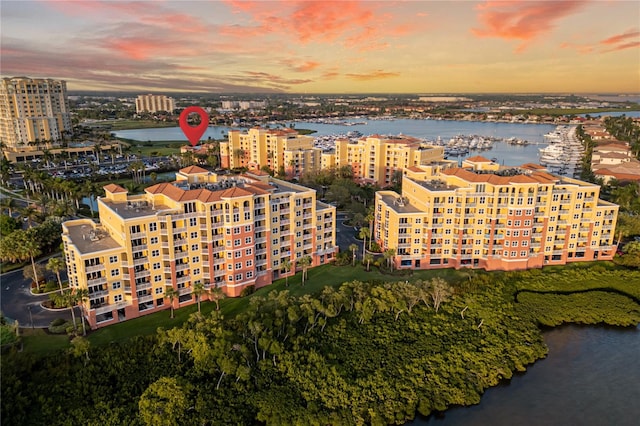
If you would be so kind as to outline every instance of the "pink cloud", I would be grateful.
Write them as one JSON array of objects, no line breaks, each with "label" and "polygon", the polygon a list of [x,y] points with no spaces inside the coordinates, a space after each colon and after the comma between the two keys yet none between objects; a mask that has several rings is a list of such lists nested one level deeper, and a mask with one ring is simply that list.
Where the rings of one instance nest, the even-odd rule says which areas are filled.
[{"label": "pink cloud", "polygon": [[488,37],[501,38],[507,40],[519,40],[524,41],[517,50],[522,50],[526,47],[526,43],[552,30],[560,20],[581,10],[586,3],[582,1],[567,0],[569,1],[534,1],[530,2],[510,1],[488,1],[477,6],[479,20],[483,27],[471,29],[474,35],[478,37]]}]

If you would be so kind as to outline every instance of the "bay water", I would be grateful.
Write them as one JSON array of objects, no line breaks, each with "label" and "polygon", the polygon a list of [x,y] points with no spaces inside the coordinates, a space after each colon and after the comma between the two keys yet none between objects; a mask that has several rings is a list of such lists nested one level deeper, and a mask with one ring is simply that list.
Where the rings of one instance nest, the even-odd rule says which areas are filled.
[{"label": "bay water", "polygon": [[486,390],[479,404],[471,407],[457,407],[440,414],[414,420],[410,425],[417,426],[509,426],[513,425],[524,426],[634,426],[640,424],[640,336],[640,327],[620,328],[593,326],[566,325],[545,332],[544,337],[549,349],[548,357],[528,367],[526,373],[518,374],[506,383]]}]

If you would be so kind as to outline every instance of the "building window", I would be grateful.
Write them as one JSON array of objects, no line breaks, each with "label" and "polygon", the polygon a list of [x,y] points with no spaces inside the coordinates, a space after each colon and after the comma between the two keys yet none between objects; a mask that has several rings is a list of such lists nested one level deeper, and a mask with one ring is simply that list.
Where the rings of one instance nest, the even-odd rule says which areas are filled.
[{"label": "building window", "polygon": [[241,240],[239,239],[235,239],[234,242],[234,246],[240,246],[241,242]]},{"label": "building window", "polygon": [[199,256],[196,256],[192,258],[192,263],[199,263],[200,259],[199,261]]},{"label": "building window", "polygon": [[153,269],[155,270],[160,269],[161,265],[159,262],[158,263],[154,263],[153,265]]},{"label": "building window", "polygon": [[110,256],[109,258],[109,262],[112,263],[117,263],[118,261],[118,256]]},{"label": "building window", "polygon": [[196,232],[191,232],[190,234],[190,238],[195,239],[193,238],[198,238],[198,233]]},{"label": "building window", "polygon": [[161,287],[157,287],[159,288],[155,288],[155,294],[157,294],[155,295],[162,294],[164,289]]},{"label": "building window", "polygon": [[240,227],[234,227],[233,230],[233,234],[239,234],[240,232]]},{"label": "building window", "polygon": [[246,263],[246,267],[251,267],[253,264],[252,260],[247,260]]},{"label": "building window", "polygon": [[118,269],[113,269],[115,270],[111,270],[111,275],[112,277],[117,276],[121,275],[120,274],[120,270]]},{"label": "building window", "polygon": [[237,281],[241,281],[242,279],[242,274],[236,274],[235,276],[235,280]]},{"label": "building window", "polygon": [[250,237],[246,237],[245,240],[245,244],[251,244],[252,242],[252,238]]},{"label": "building window", "polygon": [[198,251],[199,249],[199,248],[198,244],[192,244],[191,246],[191,250],[194,251]]},{"label": "building window", "polygon": [[521,251],[520,254],[521,257],[526,257],[527,255],[527,251]]},{"label": "building window", "polygon": [[192,226],[196,226],[197,224],[197,218],[190,218],[189,221],[189,225]]},{"label": "building window", "polygon": [[162,280],[162,276],[160,275],[155,275],[154,278],[154,282],[160,282]]},{"label": "building window", "polygon": [[193,271],[193,275],[198,275],[200,274],[200,270],[199,268],[195,268]]},{"label": "building window", "polygon": [[113,290],[117,290],[117,289],[121,288],[121,282],[117,281],[112,283],[112,288]]},{"label": "building window", "polygon": [[114,302],[121,302],[123,298],[122,295],[119,294],[114,296]]},{"label": "building window", "polygon": [[253,277],[253,273],[254,272],[250,271],[246,273],[246,278],[248,278],[248,279]]},{"label": "building window", "polygon": [[149,224],[149,231],[156,231],[157,229],[157,223],[153,222]]},{"label": "building window", "polygon": [[249,212],[245,212],[244,215],[244,219],[246,220],[250,220],[251,218],[251,213]]},{"label": "building window", "polygon": [[150,244],[157,244],[158,242],[158,237],[151,237],[150,240]]},{"label": "building window", "polygon": [[233,276],[231,275],[228,276],[228,281],[232,282],[233,280]]},{"label": "building window", "polygon": [[252,249],[250,248],[245,250],[245,255],[252,255]]},{"label": "building window", "polygon": [[151,257],[155,257],[159,256],[159,250],[155,249],[157,250],[152,250],[151,255],[153,256]]}]

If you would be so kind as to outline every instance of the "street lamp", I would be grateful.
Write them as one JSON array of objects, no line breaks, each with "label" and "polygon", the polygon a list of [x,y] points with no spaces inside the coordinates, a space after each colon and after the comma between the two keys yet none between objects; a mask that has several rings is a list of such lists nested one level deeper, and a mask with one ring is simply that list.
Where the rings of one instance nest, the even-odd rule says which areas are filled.
[{"label": "street lamp", "polygon": [[32,316],[32,314],[31,305],[27,305],[27,308],[29,312],[30,321],[31,325],[31,328],[34,329],[33,321]]}]

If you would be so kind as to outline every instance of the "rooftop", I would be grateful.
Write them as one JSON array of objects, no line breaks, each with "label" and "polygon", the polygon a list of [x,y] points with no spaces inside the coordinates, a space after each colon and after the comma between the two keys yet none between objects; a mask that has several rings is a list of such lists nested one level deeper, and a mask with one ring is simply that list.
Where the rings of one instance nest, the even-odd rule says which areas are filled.
[{"label": "rooftop", "polygon": [[422,211],[409,203],[407,199],[396,194],[388,191],[382,191],[378,193],[384,203],[398,213],[422,213]]},{"label": "rooftop", "polygon": [[89,224],[81,224],[77,225],[68,225],[67,227],[69,236],[81,254],[85,254],[119,248],[120,245],[104,231]]}]

